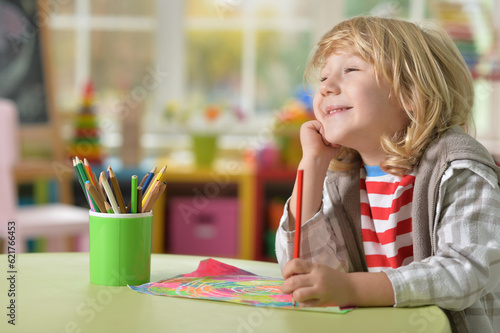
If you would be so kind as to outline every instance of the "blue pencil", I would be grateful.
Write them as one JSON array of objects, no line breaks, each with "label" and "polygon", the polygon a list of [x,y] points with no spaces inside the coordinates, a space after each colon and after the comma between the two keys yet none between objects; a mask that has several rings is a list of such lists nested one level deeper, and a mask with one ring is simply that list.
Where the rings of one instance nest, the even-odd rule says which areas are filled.
[{"label": "blue pencil", "polygon": [[155,174],[156,167],[150,172],[149,172],[147,177],[144,183],[143,188],[143,193],[146,193],[146,191],[153,178]]}]

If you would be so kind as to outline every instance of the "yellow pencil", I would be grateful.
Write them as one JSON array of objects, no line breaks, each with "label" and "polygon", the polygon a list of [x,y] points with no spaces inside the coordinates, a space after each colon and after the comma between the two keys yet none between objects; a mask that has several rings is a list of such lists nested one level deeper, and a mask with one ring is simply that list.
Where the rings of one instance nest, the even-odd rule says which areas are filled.
[{"label": "yellow pencil", "polygon": [[155,187],[152,192],[148,199],[147,199],[145,204],[142,208],[142,212],[146,212],[150,211],[153,207],[158,198],[160,197],[165,190],[167,186],[167,185],[164,181],[163,183],[157,182],[160,184],[156,186]]},{"label": "yellow pencil", "polygon": [[166,165],[162,167],[162,168],[155,177],[151,183],[146,191],[146,194],[143,195],[143,198],[142,205],[144,208],[146,201],[148,198],[153,189],[154,185],[156,185],[156,182],[159,181],[161,182],[164,174],[166,170]]}]

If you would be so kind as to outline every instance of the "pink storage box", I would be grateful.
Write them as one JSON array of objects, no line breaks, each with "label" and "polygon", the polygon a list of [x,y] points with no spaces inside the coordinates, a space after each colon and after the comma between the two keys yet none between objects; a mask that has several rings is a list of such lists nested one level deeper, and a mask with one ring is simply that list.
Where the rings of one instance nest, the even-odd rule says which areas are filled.
[{"label": "pink storage box", "polygon": [[238,200],[235,198],[221,198],[201,200],[191,197],[175,197],[170,200],[169,225],[168,232],[169,248],[171,253],[180,254],[236,257],[237,253],[238,225]]}]

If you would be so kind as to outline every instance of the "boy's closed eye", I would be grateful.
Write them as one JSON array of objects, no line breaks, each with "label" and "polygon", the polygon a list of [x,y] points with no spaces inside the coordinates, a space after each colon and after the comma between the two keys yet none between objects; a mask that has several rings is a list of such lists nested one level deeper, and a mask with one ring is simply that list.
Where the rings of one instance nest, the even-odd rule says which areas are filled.
[{"label": "boy's closed eye", "polygon": [[343,73],[345,74],[356,71],[359,71],[359,69],[354,67],[347,67],[343,69]]},{"label": "boy's closed eye", "polygon": [[[342,69],[342,73],[345,74],[347,74],[351,72],[360,71],[360,69],[356,67],[346,67]],[[329,75],[323,75],[325,76],[321,76],[319,80],[322,82],[326,81],[329,77]]]}]

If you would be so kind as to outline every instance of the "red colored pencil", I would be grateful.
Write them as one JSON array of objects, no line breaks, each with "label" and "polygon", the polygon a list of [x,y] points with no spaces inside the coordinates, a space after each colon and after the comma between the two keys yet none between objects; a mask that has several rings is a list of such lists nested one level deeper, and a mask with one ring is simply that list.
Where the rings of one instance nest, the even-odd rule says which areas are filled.
[{"label": "red colored pencil", "polygon": [[299,168],[297,175],[297,202],[296,206],[295,227],[295,231],[294,254],[294,258],[300,258],[300,250],[301,230],[301,226],[302,204],[303,180],[303,170]]}]

